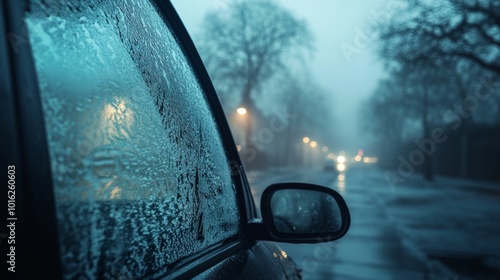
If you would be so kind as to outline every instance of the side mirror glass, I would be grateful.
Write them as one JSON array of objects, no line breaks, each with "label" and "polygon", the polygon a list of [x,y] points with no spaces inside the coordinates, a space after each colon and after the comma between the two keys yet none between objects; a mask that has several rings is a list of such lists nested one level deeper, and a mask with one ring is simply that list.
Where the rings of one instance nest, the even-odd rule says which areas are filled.
[{"label": "side mirror glass", "polygon": [[343,236],[348,230],[350,223],[350,217],[348,208],[343,198],[337,192],[332,189],[316,185],[299,183],[285,183],[271,185],[264,191],[261,201],[261,208],[263,221],[274,240],[282,242],[307,243],[312,243],[335,240]]},{"label": "side mirror glass", "polygon": [[342,216],[338,204],[332,196],[327,193],[321,192],[315,190],[295,189],[283,189],[273,192],[271,199],[270,208],[276,230],[281,233],[325,233],[338,231],[342,225]]}]

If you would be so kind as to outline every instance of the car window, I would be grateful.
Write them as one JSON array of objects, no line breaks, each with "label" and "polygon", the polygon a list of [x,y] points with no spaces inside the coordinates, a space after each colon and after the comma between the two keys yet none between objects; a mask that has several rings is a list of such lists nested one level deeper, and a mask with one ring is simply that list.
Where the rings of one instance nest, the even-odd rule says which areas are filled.
[{"label": "car window", "polygon": [[33,52],[41,95],[48,140],[56,204],[61,256],[64,277],[112,278],[139,277],[164,273],[185,257],[235,238],[239,229],[239,218],[235,190],[220,134],[202,90],[180,46],[154,6],[146,0],[131,1],[93,1],[89,2],[32,1],[26,20]]}]

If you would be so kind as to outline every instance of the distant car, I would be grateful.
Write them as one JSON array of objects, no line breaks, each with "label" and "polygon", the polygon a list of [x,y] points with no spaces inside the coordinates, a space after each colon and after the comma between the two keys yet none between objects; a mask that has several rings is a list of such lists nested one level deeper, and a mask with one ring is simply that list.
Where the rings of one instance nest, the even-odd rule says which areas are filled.
[{"label": "distant car", "polygon": [[336,173],[338,173],[337,164],[336,160],[328,158],[327,157],[324,161],[323,169],[326,171],[332,171]]},{"label": "distant car", "polygon": [[327,158],[324,163],[324,170],[327,171],[331,171],[335,173],[341,173],[346,171],[347,169],[347,164],[345,161],[339,162],[339,161],[335,159],[331,159]]},{"label": "distant car", "polygon": [[[12,0],[0,4],[0,28],[6,36],[0,36],[1,101],[0,106],[2,139],[0,157],[4,172],[9,172],[9,219],[16,227],[15,244],[1,242],[2,254],[10,254],[8,266],[13,265],[19,279],[38,277],[46,279],[163,279],[167,278],[250,279],[295,279],[301,277],[300,268],[273,242],[314,243],[335,240],[347,233],[350,222],[349,212],[343,198],[332,189],[300,183],[276,184],[265,190],[261,200],[262,219],[258,219],[251,192],[226,120],[209,77],[181,21],[168,1],[131,0],[117,1],[24,1]],[[286,203],[291,193],[297,203]],[[309,221],[307,225],[297,224],[299,220]]]}]

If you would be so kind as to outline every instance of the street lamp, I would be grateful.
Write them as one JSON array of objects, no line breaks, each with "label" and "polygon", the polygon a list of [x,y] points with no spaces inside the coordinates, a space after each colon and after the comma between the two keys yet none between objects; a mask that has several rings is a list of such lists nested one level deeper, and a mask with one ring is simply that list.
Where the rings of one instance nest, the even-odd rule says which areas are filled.
[{"label": "street lamp", "polygon": [[[237,137],[239,142],[241,142],[241,146],[248,146],[249,144],[248,138],[249,140],[250,122],[249,113],[245,106],[241,106],[236,109],[235,116],[234,120],[238,127],[241,127],[241,131],[239,128],[238,130],[238,134],[242,135],[241,136]],[[239,137],[241,137],[241,139],[239,139]]]},{"label": "street lamp", "polygon": [[313,149],[314,148],[317,146],[317,142],[315,141],[311,141],[310,145]]},{"label": "street lamp", "polygon": [[[303,153],[303,161],[305,166],[309,165],[308,164],[308,150],[309,150],[304,144]],[[310,138],[306,136],[307,137],[303,137],[303,143],[307,144],[310,143],[311,139]]]},{"label": "street lamp", "polygon": [[247,112],[246,108],[242,107],[239,108],[235,111],[240,115],[245,115]]}]

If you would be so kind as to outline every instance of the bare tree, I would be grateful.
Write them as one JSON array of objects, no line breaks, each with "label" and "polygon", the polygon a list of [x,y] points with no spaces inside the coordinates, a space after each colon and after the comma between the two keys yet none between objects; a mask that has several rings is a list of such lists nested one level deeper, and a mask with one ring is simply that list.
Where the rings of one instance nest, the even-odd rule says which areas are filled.
[{"label": "bare tree", "polygon": [[[452,78],[456,78],[455,66],[449,59],[423,59],[411,63],[401,63],[398,68],[392,68],[389,78],[381,82],[368,104],[370,109],[370,119],[374,120],[370,131],[381,136],[391,146],[397,148],[402,146],[403,142],[412,139],[431,139],[431,131],[443,122],[442,117],[447,108],[453,107],[451,105],[462,97],[455,93],[463,94],[462,85]],[[432,155],[428,154],[424,164],[424,174],[427,180],[433,180]],[[408,136],[408,130],[414,132]]]},{"label": "bare tree", "polygon": [[[323,146],[328,146],[332,148],[331,144],[336,142],[336,135],[333,128],[335,127],[333,113],[334,104],[331,93],[325,90],[319,85],[315,81],[307,70],[302,69],[295,72],[276,76],[272,83],[266,83],[265,88],[265,92],[273,92],[273,96],[260,96],[261,100],[265,98],[266,108],[261,109],[267,116],[267,123],[270,128],[274,129],[273,142],[266,146],[264,151],[280,166],[291,165],[297,165],[303,163],[304,151],[304,147],[303,138],[307,136],[318,142],[322,146],[315,149],[321,151]],[[287,114],[290,114],[290,118],[285,121],[276,122],[276,109],[281,110]]]},{"label": "bare tree", "polygon": [[[297,19],[288,11],[273,2],[264,0],[255,0],[253,1],[237,1],[227,6],[225,10],[209,13],[204,20],[204,31],[201,38],[200,52],[203,59],[218,91],[225,98],[234,98],[239,99],[238,103],[243,106],[250,112],[250,116],[259,114],[252,95],[279,72],[286,71],[287,59],[293,58],[292,54],[297,54],[311,47],[311,36],[304,22]],[[247,123],[246,144],[250,144],[250,134],[252,130],[251,121]]]},{"label": "bare tree", "polygon": [[500,68],[500,1],[494,0],[463,0],[459,1],[451,0],[436,1],[416,0],[408,0],[403,2],[395,16],[386,24],[379,26],[376,31],[382,43],[381,52],[384,57],[394,59],[400,62],[412,62],[423,59],[442,58],[459,58],[468,60],[499,74]]},{"label": "bare tree", "polygon": [[[428,137],[430,128],[437,125],[447,125],[443,120],[443,113],[455,109],[450,115],[460,119],[461,151],[461,173],[466,176],[467,164],[467,127],[474,122],[479,114],[473,107],[456,105],[465,104],[470,95],[475,92],[471,85],[477,86],[477,82],[471,82],[488,71],[497,77],[500,73],[500,2],[493,0],[466,0],[458,1],[448,0],[438,1],[416,0],[399,1],[398,10],[393,17],[375,28],[379,39],[379,55],[384,61],[392,79],[402,81],[406,88],[403,92],[412,93],[413,98],[408,98],[411,107],[419,112],[420,124],[423,137]],[[426,162],[425,171],[427,179],[432,178],[432,169]],[[486,115],[492,115],[498,106],[493,106]]]}]

